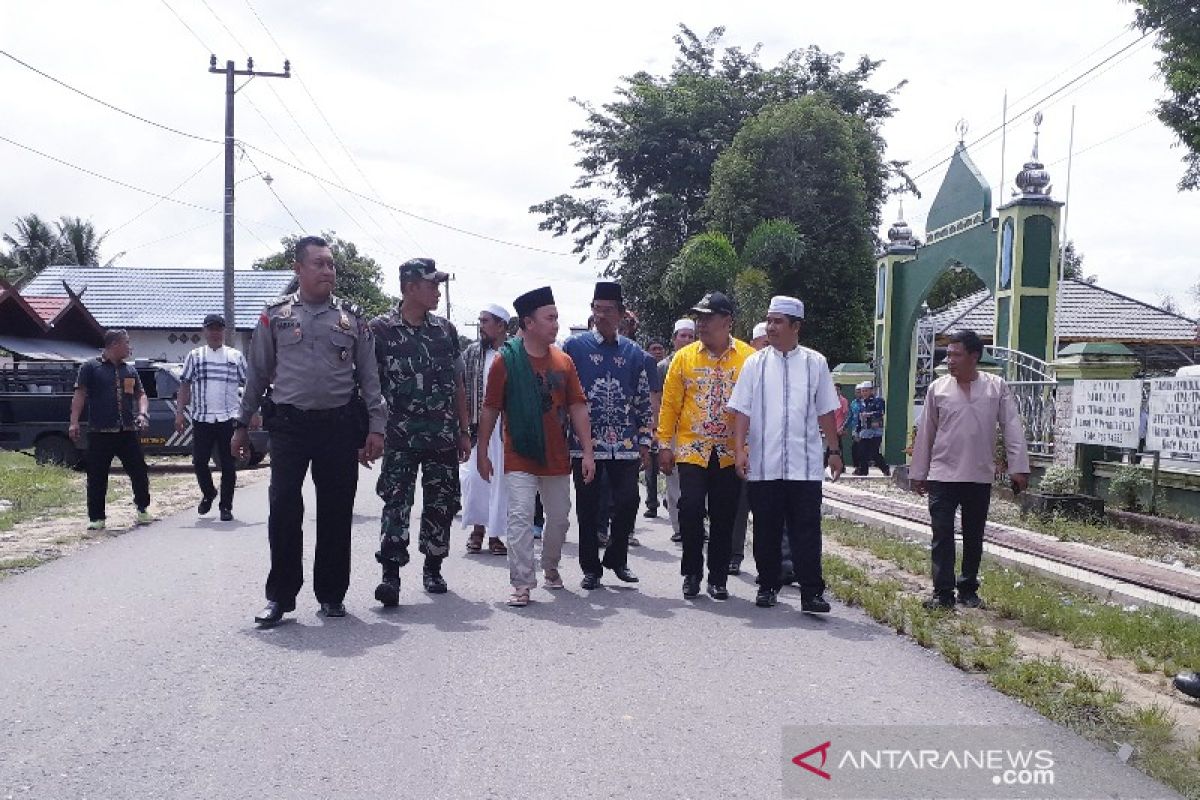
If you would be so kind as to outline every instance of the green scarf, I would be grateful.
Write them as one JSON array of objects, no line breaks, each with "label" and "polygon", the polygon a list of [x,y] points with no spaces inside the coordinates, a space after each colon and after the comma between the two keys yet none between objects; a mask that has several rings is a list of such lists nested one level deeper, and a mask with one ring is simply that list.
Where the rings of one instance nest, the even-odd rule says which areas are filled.
[{"label": "green scarf", "polygon": [[542,420],[542,401],[535,376],[522,340],[518,338],[511,338],[500,347],[500,355],[503,359],[507,377],[505,396],[505,417],[514,447],[517,453],[540,464],[545,465],[545,438]]}]

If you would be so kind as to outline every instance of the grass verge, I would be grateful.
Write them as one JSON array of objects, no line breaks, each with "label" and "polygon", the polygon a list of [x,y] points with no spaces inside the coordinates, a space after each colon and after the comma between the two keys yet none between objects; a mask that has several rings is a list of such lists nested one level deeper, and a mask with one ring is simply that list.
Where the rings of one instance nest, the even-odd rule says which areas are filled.
[{"label": "grass verge", "polygon": [[[1187,748],[1179,742],[1171,714],[1160,706],[1136,706],[1092,673],[1054,659],[1021,655],[1011,632],[986,626],[973,617],[923,609],[921,597],[911,594],[898,579],[872,577],[866,570],[837,555],[825,554],[823,567],[830,591],[845,603],[858,606],[878,621],[934,650],[963,671],[985,674],[994,687],[1038,711],[1042,715],[1113,751],[1115,741],[1133,745],[1131,764],[1189,798],[1200,799],[1200,748]],[[1163,638],[1178,633],[1189,639],[1198,632],[1176,617],[1173,625],[1150,611],[1148,617],[1116,607],[1115,611],[1133,620],[1129,625],[1106,617],[1104,624],[1090,628],[1087,623],[1105,604],[1075,594],[1047,581],[1023,575],[1011,581],[1009,592],[994,592],[1001,577],[992,574],[984,594],[992,609],[1007,608],[1009,619],[1042,621],[1038,631],[1054,629],[1074,631],[1078,639],[1096,638],[1163,654],[1166,660],[1188,651],[1190,644],[1172,645]],[[846,546],[864,550],[917,575],[928,570],[928,549],[844,522],[825,520],[825,533]],[[1150,626],[1154,633],[1135,638],[1127,627]],[[1069,610],[1050,613],[1055,605]]]},{"label": "grass verge", "polygon": [[10,530],[16,523],[51,509],[64,507],[77,502],[81,480],[77,474],[65,468],[51,465],[41,465],[25,454],[14,452],[0,452],[0,500],[6,503],[0,511],[0,530]]}]

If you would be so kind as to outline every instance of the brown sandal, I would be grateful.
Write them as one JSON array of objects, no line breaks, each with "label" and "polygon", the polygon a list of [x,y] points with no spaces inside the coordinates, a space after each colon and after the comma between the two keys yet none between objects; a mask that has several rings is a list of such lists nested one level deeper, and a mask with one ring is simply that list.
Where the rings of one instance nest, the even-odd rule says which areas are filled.
[{"label": "brown sandal", "polygon": [[518,589],[514,588],[506,604],[512,607],[526,607],[530,601],[530,590],[526,588]]},{"label": "brown sandal", "polygon": [[490,537],[488,547],[490,554],[500,556],[506,556],[508,551],[502,540],[496,537]]},{"label": "brown sandal", "polygon": [[482,551],[483,533],[472,532],[469,536],[466,546],[468,554],[477,554]]}]

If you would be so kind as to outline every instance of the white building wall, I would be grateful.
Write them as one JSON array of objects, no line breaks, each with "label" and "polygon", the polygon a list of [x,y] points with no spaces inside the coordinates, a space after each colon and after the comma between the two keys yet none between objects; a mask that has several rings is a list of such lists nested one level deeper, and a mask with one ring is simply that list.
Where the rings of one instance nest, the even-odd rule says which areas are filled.
[{"label": "white building wall", "polygon": [[[132,359],[147,359],[181,363],[189,351],[203,344],[204,340],[200,330],[179,330],[129,329],[130,341],[133,348]],[[251,331],[238,331],[231,345],[244,352],[248,349]]]}]

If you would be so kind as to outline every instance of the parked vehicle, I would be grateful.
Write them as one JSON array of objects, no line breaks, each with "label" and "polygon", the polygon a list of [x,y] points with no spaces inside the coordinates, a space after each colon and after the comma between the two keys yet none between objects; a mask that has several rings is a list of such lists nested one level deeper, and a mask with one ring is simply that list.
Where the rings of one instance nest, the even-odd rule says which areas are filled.
[{"label": "parked vehicle", "polygon": [[[0,368],[0,448],[33,452],[39,462],[61,464],[73,467],[81,462],[87,434],[86,414],[81,423],[81,440],[78,446],[68,436],[71,401],[79,365],[71,362],[19,362]],[[181,365],[141,360],[134,362],[149,400],[149,425],[138,434],[146,455],[191,455],[193,432],[190,422],[182,433],[175,431],[176,398],[180,384]],[[251,456],[238,466],[252,466],[260,463],[269,451],[269,435],[262,429],[250,433]]]}]

